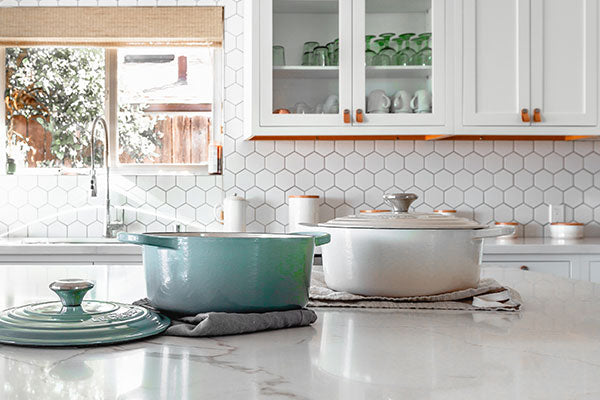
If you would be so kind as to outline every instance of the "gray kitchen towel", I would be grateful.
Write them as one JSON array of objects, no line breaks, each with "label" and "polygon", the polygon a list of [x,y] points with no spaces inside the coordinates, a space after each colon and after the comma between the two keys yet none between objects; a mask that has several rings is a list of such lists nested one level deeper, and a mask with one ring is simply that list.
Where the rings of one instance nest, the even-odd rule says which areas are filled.
[{"label": "gray kitchen towel", "polygon": [[[294,327],[307,326],[315,322],[317,318],[315,311],[304,309],[281,311],[258,313],[233,313],[215,312],[203,313],[191,316],[179,316],[162,313],[171,318],[171,324],[164,333],[166,335],[192,337],[207,337],[239,334]],[[151,306],[148,299],[143,299],[132,303],[156,311]]]},{"label": "gray kitchen towel", "polygon": [[437,295],[396,298],[375,296],[365,296],[335,291],[326,286],[322,266],[313,266],[308,307],[343,307],[366,308],[410,309],[452,310],[475,311],[519,311],[522,304],[521,297],[516,290],[501,285],[493,279],[482,279],[477,288],[463,290]]}]

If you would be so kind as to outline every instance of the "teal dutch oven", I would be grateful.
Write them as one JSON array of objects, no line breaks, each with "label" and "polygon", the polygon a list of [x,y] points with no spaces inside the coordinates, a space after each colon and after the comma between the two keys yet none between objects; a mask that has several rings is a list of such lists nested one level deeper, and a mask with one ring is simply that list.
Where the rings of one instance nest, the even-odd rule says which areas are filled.
[{"label": "teal dutch oven", "polygon": [[260,312],[295,309],[303,307],[307,304],[314,251],[314,247],[328,243],[331,235],[324,233],[263,234],[256,233],[150,233],[138,234],[121,232],[118,236],[119,241],[143,246],[143,256],[148,300],[156,309],[179,314],[193,315],[205,312]]}]

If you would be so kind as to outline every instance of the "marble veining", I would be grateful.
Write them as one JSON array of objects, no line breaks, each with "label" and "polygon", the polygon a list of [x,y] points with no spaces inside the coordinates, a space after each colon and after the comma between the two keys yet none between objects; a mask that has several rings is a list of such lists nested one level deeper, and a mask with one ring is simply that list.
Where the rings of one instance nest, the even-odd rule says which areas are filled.
[{"label": "marble veining", "polygon": [[[486,312],[450,312],[415,310],[318,310],[319,320],[309,327],[227,337],[196,339],[161,336],[131,343],[104,347],[55,349],[51,350],[0,345],[0,398],[89,399],[248,399],[255,398],[278,399],[469,399],[473,398],[500,399],[526,398],[555,399],[600,399],[600,284],[568,280],[535,272],[484,267],[483,274],[518,290],[524,299],[524,310],[517,314]],[[94,272],[101,275],[115,267],[119,273],[108,274],[109,285],[129,266],[108,266],[106,271]],[[127,301],[127,287],[109,293],[120,301]],[[10,293],[1,299],[3,306],[9,304]],[[14,277],[20,267],[14,266],[8,276]]]}]

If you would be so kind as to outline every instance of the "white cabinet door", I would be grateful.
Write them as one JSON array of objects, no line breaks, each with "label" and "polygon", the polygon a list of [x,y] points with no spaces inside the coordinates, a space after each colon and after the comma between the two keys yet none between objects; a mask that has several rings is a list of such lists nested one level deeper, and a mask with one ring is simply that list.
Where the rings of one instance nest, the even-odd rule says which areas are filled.
[{"label": "white cabinet door", "polygon": [[600,255],[582,255],[580,258],[580,279],[597,283],[600,283]]},{"label": "white cabinet door", "polygon": [[528,126],[529,122],[522,122],[521,110],[530,106],[530,0],[463,0],[462,5],[462,78],[463,126]]},{"label": "white cabinet door", "polygon": [[597,25],[598,19],[597,0],[531,0],[531,110],[540,109],[541,122],[533,122],[532,126],[546,126],[550,125],[567,126],[597,125],[597,82],[598,72],[597,49]]},{"label": "white cabinet door", "polygon": [[[253,67],[258,66],[259,86],[255,85],[253,76],[253,89],[259,91],[258,107],[253,103],[252,111],[259,109],[260,126],[281,127],[280,134],[294,134],[303,133],[295,127],[304,127],[304,133],[310,133],[310,127],[341,127],[345,126],[343,110],[351,108],[351,71],[352,35],[351,30],[352,0],[333,0],[311,1],[285,0],[264,0],[252,2],[252,28],[259,31],[258,48],[252,46],[253,58],[258,50],[259,60],[253,60]],[[305,42],[317,42],[320,46],[324,46],[339,38],[338,65],[328,59],[326,66],[303,65],[303,49]],[[327,101],[330,96],[337,96],[339,111],[322,113],[323,106],[333,104]],[[273,62],[273,46],[283,46],[285,62]],[[285,113],[274,113],[275,110],[284,110]]]},{"label": "white cabinet door", "polygon": [[[353,17],[353,125],[359,127],[402,127],[441,126],[445,124],[445,105],[446,99],[445,86],[446,64],[445,54],[446,44],[446,0],[414,1],[409,2],[373,0],[354,0]],[[419,60],[403,61],[400,54],[405,45],[418,51],[418,35],[431,34],[430,39],[421,43],[420,47],[431,51],[431,63],[418,56]],[[390,65],[381,65],[380,61],[367,62],[366,54],[382,53],[382,48],[390,52]],[[384,91],[388,99],[387,105],[378,98],[370,96],[374,91]],[[378,43],[386,32],[393,36],[387,45],[382,46]],[[410,103],[417,92],[424,96],[422,102],[415,99],[412,108]],[[406,35],[411,39],[401,40]],[[367,35],[374,37],[366,40]]]}]

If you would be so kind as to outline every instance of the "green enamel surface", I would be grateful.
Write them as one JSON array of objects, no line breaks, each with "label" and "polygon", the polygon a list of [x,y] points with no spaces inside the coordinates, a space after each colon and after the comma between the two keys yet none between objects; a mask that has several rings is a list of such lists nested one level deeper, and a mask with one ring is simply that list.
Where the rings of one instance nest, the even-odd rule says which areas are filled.
[{"label": "green enamel surface", "polygon": [[215,237],[179,236],[177,249],[158,247],[154,245],[144,246],[144,260],[148,298],[155,307],[161,310],[185,314],[193,314],[212,311],[235,312],[255,312],[301,308],[307,304],[315,240],[321,243],[329,242],[329,235],[321,233],[256,237]]},{"label": "green enamel surface", "polygon": [[141,307],[111,302],[95,301],[82,301],[83,297],[91,287],[60,290],[53,288],[62,301],[47,302],[8,309],[0,313],[0,343],[37,346],[80,346],[124,342],[138,339],[158,334],[167,329],[170,323],[168,318]]}]

